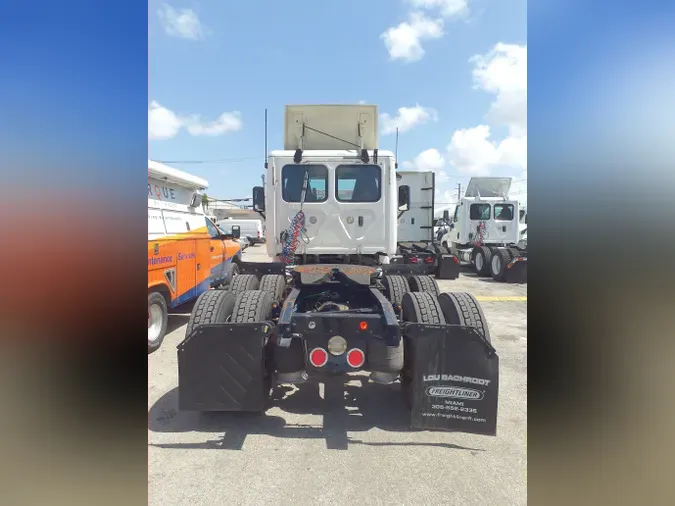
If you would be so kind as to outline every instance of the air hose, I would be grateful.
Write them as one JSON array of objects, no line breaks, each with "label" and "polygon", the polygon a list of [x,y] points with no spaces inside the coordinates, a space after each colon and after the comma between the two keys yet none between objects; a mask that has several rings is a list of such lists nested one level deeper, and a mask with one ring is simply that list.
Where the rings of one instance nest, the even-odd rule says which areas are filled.
[{"label": "air hose", "polygon": [[294,260],[296,250],[298,246],[301,235],[304,243],[309,243],[309,239],[306,235],[305,222],[305,215],[303,211],[309,177],[308,170],[305,170],[300,203],[300,209],[292,219],[288,231],[282,236],[282,251],[280,258],[286,265],[291,264]]},{"label": "air hose", "polygon": [[478,247],[482,247],[484,239],[488,236],[485,224],[485,222],[481,220],[477,226],[477,231],[476,238],[474,241],[474,245]]},{"label": "air hose", "polygon": [[288,264],[292,263],[301,235],[304,231],[305,219],[304,213],[301,208],[296,214],[291,221],[288,231],[285,235],[282,246],[281,260],[285,263]]}]

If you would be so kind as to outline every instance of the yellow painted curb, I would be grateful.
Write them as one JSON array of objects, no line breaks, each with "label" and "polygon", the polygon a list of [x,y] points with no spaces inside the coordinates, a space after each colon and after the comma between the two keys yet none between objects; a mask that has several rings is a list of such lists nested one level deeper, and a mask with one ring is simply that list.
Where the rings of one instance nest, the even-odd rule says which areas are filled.
[{"label": "yellow painted curb", "polygon": [[527,300],[527,296],[475,296],[476,300],[483,302],[506,301],[517,302],[515,301],[526,302]]}]

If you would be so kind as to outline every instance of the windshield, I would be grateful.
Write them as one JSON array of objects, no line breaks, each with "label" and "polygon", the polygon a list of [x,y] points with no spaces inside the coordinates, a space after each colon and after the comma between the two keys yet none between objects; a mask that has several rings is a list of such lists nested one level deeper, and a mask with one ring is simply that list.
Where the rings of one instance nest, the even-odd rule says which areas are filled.
[{"label": "windshield", "polygon": [[324,202],[327,198],[326,192],[328,179],[328,172],[327,167],[323,165],[301,164],[288,164],[283,167],[282,172],[282,197],[284,201],[294,203],[301,202],[302,192],[305,175],[306,171],[308,175],[308,187],[305,196],[305,202]]},{"label": "windshield", "polygon": [[210,218],[206,218],[206,225],[209,236],[213,239],[217,239],[220,235],[219,231],[215,224],[214,224]]}]

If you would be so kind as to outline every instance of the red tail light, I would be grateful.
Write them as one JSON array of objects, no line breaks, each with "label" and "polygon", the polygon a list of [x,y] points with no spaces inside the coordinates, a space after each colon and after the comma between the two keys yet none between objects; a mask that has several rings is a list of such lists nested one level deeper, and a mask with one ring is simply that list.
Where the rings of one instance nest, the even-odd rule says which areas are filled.
[{"label": "red tail light", "polygon": [[257,237],[260,238],[261,236],[261,234],[259,230],[257,233]]},{"label": "red tail light", "polygon": [[425,263],[430,264],[432,264],[434,260],[433,257],[426,257],[425,259]]},{"label": "red tail light", "polygon": [[310,352],[309,357],[310,362],[313,366],[318,368],[323,366],[327,363],[328,359],[328,355],[327,351],[321,348],[315,348]]},{"label": "red tail light", "polygon": [[354,348],[347,353],[347,361],[349,365],[353,368],[358,368],[362,366],[365,362],[365,355],[363,351],[357,348]]},{"label": "red tail light", "polygon": [[453,260],[456,264],[460,264],[460,259],[458,257],[454,256],[453,255]]},{"label": "red tail light", "polygon": [[419,261],[418,257],[410,257],[410,263],[417,264]]},{"label": "red tail light", "polygon": [[365,321],[361,321],[359,324],[360,330],[363,331],[367,330],[368,328],[368,323]]}]

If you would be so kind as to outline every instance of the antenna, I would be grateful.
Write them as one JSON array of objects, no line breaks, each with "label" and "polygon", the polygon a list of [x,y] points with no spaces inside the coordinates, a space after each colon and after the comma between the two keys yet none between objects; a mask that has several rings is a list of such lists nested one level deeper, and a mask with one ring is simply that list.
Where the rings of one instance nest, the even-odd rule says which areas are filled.
[{"label": "antenna", "polygon": [[265,160],[264,167],[266,171],[268,168],[268,147],[267,140],[268,142],[267,129],[267,125],[268,121],[267,118],[267,114],[268,112],[266,107],[264,115],[264,150],[265,148],[264,159]]},{"label": "antenna", "polygon": [[398,169],[398,148],[399,130],[397,126],[396,131],[395,150],[395,169]]}]

